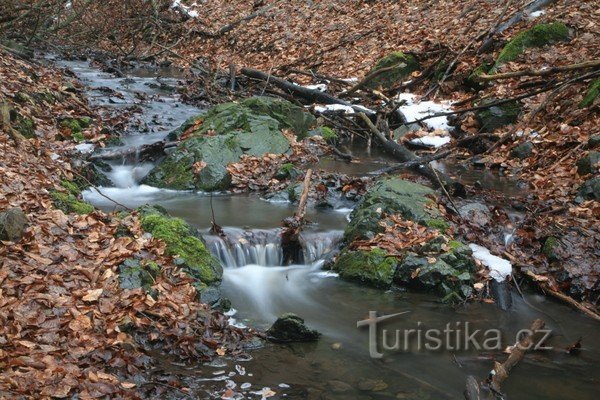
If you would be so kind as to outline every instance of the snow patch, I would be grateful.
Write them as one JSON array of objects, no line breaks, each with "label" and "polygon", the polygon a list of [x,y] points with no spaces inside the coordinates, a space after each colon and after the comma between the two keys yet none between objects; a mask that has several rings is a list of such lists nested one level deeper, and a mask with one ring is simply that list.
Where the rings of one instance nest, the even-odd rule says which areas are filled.
[{"label": "snow patch", "polygon": [[367,114],[374,114],[376,113],[372,110],[360,105],[355,105],[351,106],[339,104],[329,104],[322,106],[315,106],[314,110],[319,113],[324,113],[328,111],[344,111],[345,114],[355,114],[359,112],[363,112]]},{"label": "snow patch", "polygon": [[543,10],[537,10],[539,11],[535,11],[529,14],[529,18],[532,19],[537,18],[545,14],[545,11]]},{"label": "snow patch", "polygon": [[95,145],[90,143],[84,143],[76,146],[75,147],[76,150],[83,154],[88,154],[92,152],[93,152]]},{"label": "snow patch", "polygon": [[409,141],[412,143],[418,145],[422,145],[436,148],[441,147],[445,145],[451,141],[451,136],[423,136],[425,137],[416,138]]},{"label": "snow patch", "polygon": [[[396,100],[407,102],[398,108],[405,116],[409,123],[415,121],[433,114],[451,111],[452,107],[448,102],[438,103],[431,101],[417,101],[417,96],[409,93],[401,93]],[[448,122],[448,118],[444,116],[439,117],[434,117],[422,122],[431,129],[435,129],[450,130],[451,128]]]},{"label": "snow patch", "polygon": [[328,88],[329,87],[325,84],[314,84],[316,85],[311,85],[303,86],[307,89],[313,90],[317,90],[321,92],[326,92]]},{"label": "snow patch", "polygon": [[469,246],[473,252],[473,257],[479,261],[490,270],[490,277],[501,283],[506,280],[508,276],[510,276],[512,272],[512,266],[511,262],[490,253],[490,252],[487,248],[471,243]]},{"label": "snow patch", "polygon": [[187,6],[181,3],[181,0],[174,0],[171,6],[171,8],[176,9],[184,13],[190,17],[193,18],[197,18],[199,15],[198,11],[191,9],[198,6],[198,4],[194,2],[191,6]]}]

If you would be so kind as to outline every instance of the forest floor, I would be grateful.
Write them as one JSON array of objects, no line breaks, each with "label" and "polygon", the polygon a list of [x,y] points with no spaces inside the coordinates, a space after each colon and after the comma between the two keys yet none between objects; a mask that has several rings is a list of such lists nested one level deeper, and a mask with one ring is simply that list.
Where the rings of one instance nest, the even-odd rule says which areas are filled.
[{"label": "forest floor", "polygon": [[[504,44],[519,32],[540,23],[559,20],[569,27],[571,40],[540,48],[530,48],[495,72],[499,73],[560,67],[600,58],[599,10],[592,1],[557,1],[536,17],[527,17],[497,36],[488,52],[476,52],[489,31],[520,9],[526,1],[509,2],[506,9],[484,0],[466,2],[446,1],[321,1],[307,2],[216,0],[198,10],[199,18],[181,9],[169,11],[179,18],[176,28],[161,35],[162,45],[135,50],[154,60],[227,72],[231,65],[251,67],[304,84],[329,83],[329,90],[336,95],[349,87],[341,79],[363,79],[380,58],[399,50],[415,56],[421,65],[410,84],[399,88],[380,88],[387,96],[406,90],[433,100],[451,100],[468,107],[481,100],[514,98],[552,84],[556,88],[521,99],[523,110],[516,123],[493,132],[496,141],[506,136],[511,139],[476,157],[479,163],[505,176],[526,183],[526,196],[501,200],[525,212],[525,219],[515,226],[515,242],[504,246],[485,238],[491,232],[466,224],[460,233],[511,259],[520,273],[550,293],[567,295],[597,313],[600,287],[600,205],[597,199],[579,199],[578,189],[598,173],[593,164],[590,173],[579,174],[577,163],[599,145],[591,139],[600,133],[599,100],[580,108],[591,82],[579,70],[559,71],[549,76],[524,75],[472,85],[467,79],[478,66],[496,59]],[[77,387],[81,398],[131,396],[144,392],[149,397],[160,395],[161,387],[173,385],[166,377],[163,386],[140,387],[151,364],[146,352],[158,345],[185,358],[241,353],[250,333],[228,325],[226,317],[198,303],[192,281],[178,269],[160,241],[145,236],[136,213],[126,217],[94,211],[89,214],[66,213],[52,206],[57,194],[69,195],[63,181],[77,179],[79,173],[71,161],[77,144],[72,130],[63,122],[91,118],[91,123],[80,133],[90,143],[106,140],[105,129],[120,124],[123,119],[106,120],[106,114],[89,106],[78,83],[60,71],[22,60],[0,49],[0,101],[3,125],[0,141],[0,208],[21,207],[29,224],[21,242],[0,242],[0,366],[9,371],[1,377],[10,395],[66,397]],[[157,300],[142,290],[123,290],[118,283],[118,266],[136,254],[164,266],[154,285],[161,294]],[[185,94],[190,99],[211,99],[205,79],[193,81]],[[464,113],[459,122],[462,138],[480,134],[472,114]],[[455,160],[464,161],[474,156],[472,149],[457,146],[459,136],[450,143]],[[12,127],[32,120],[37,135],[25,139]],[[108,38],[95,44],[94,49],[118,55],[123,52]],[[521,159],[510,154],[525,141],[534,144],[530,155]],[[368,91],[359,95],[369,107],[381,106],[380,97]],[[503,197],[471,186],[470,194],[483,197]],[[420,75],[435,70],[442,58],[449,73]],[[127,319],[136,329],[136,340],[121,322]],[[135,40],[122,40],[119,47],[138,46]],[[132,236],[119,237],[116,233],[125,226]],[[85,15],[73,31],[91,23]],[[235,21],[240,22],[222,34],[218,31]],[[239,21],[257,11],[258,17]],[[238,95],[221,90],[230,99]],[[142,341],[149,348],[137,348]]]}]

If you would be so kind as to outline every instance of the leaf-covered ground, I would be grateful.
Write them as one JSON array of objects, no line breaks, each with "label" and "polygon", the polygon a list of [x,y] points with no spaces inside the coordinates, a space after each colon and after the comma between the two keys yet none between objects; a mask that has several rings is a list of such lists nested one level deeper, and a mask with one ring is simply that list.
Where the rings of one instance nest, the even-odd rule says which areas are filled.
[{"label": "leaf-covered ground", "polygon": [[[220,355],[241,353],[241,342],[248,337],[248,332],[229,326],[226,317],[199,303],[192,280],[173,265],[173,259],[165,255],[165,244],[142,232],[137,214],[107,215],[97,210],[85,215],[66,214],[54,206],[51,191],[67,192],[60,182],[76,179],[70,161],[75,159],[72,148],[75,144],[60,122],[62,116],[92,116],[96,121],[83,133],[90,138],[97,137],[101,122],[72,85],[59,71],[22,62],[5,53],[0,53],[0,104],[34,120],[36,128],[35,138],[22,141],[18,146],[8,133],[14,124],[4,122],[0,139],[0,210],[19,206],[27,215],[28,227],[19,243],[0,241],[0,397],[70,397],[76,394],[79,398],[136,397],[143,393],[150,396],[157,395],[169,385],[158,386],[148,383],[148,372],[153,365],[147,351],[157,349],[195,360],[205,360]],[[159,264],[162,268],[148,293],[142,289],[126,290],[120,287],[118,266],[131,257]],[[22,102],[24,93],[29,98]]]}]

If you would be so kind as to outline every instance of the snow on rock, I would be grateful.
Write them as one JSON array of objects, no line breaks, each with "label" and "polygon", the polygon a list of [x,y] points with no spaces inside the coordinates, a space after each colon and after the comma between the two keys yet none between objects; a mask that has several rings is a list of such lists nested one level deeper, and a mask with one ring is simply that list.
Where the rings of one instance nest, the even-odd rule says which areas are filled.
[{"label": "snow on rock", "polygon": [[361,111],[367,114],[375,114],[374,111],[362,106],[358,105],[349,106],[340,104],[330,104],[326,105],[320,106],[315,106],[314,110],[319,113],[324,113],[328,111],[343,111],[347,114],[354,114]]},{"label": "snow on rock", "polygon": [[473,252],[473,257],[479,261],[490,270],[490,277],[499,282],[505,281],[507,277],[511,275],[512,271],[512,266],[511,262],[490,253],[490,252],[487,248],[471,243],[469,246]]},{"label": "snow on rock", "polygon": [[441,136],[425,136],[417,138],[410,140],[410,142],[417,145],[421,145],[436,148],[441,147],[447,144],[451,141],[451,137],[446,135]]},{"label": "snow on rock", "polygon": [[91,143],[81,143],[83,144],[76,145],[75,148],[77,151],[83,154],[88,154],[94,151],[95,145]]},{"label": "snow on rock", "polygon": [[[417,96],[409,93],[401,93],[397,98],[398,101],[406,101],[404,105],[399,107],[399,109],[405,116],[408,122],[412,122],[436,113],[447,112],[452,110],[452,109],[449,103],[436,103],[432,101],[417,101]],[[450,128],[447,117],[443,116],[432,118],[422,122],[431,129],[438,129],[449,130]]]},{"label": "snow on rock", "polygon": [[529,18],[532,19],[537,18],[545,14],[545,11],[543,10],[537,10],[539,11],[535,11],[529,14]]},{"label": "snow on rock", "polygon": [[316,85],[311,85],[303,86],[306,88],[312,90],[317,90],[322,92],[326,92],[328,87],[326,84],[314,84]]},{"label": "snow on rock", "polygon": [[187,6],[181,3],[181,0],[173,0],[173,4],[172,2],[171,8],[176,9],[186,14],[190,17],[193,18],[197,18],[199,15],[198,11],[194,10],[193,9],[193,8],[198,6],[198,4],[194,2],[191,6]]}]

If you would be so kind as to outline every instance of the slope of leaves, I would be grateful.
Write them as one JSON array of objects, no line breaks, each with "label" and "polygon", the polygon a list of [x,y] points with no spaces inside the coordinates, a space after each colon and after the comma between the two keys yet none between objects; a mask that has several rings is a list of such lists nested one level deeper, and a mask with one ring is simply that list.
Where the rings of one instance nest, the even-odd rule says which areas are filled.
[{"label": "slope of leaves", "polygon": [[[68,113],[85,107],[84,99],[74,94],[61,97],[51,106],[35,101],[17,105],[19,112],[32,117],[39,123],[39,136],[28,140],[18,148],[6,132],[6,123],[0,136],[0,210],[20,206],[27,216],[29,224],[24,236],[18,243],[0,241],[0,397],[59,397],[97,398],[102,397],[138,397],[140,385],[147,384],[145,374],[153,365],[148,350],[159,349],[188,359],[205,360],[220,355],[241,353],[241,344],[248,332],[229,326],[226,317],[199,303],[193,281],[174,266],[173,260],[165,254],[165,244],[142,232],[137,214],[119,217],[96,211],[86,215],[66,214],[53,207],[50,190],[61,190],[60,181],[74,177],[70,163],[70,142],[53,140],[56,134],[55,116],[60,109]],[[42,92],[57,90],[68,83],[54,70],[36,67],[36,79],[28,79],[18,72],[31,67],[3,53],[0,64],[2,102],[12,102],[10,96],[15,89]],[[119,285],[119,265],[131,257],[160,265],[162,269],[148,293],[142,289],[126,290]],[[124,230],[130,233],[125,236],[115,234]]]}]

